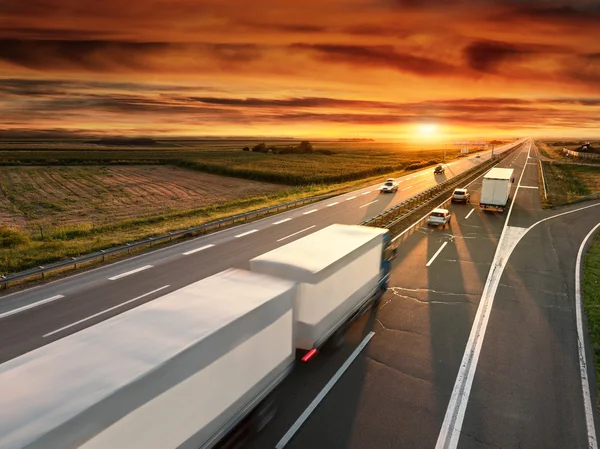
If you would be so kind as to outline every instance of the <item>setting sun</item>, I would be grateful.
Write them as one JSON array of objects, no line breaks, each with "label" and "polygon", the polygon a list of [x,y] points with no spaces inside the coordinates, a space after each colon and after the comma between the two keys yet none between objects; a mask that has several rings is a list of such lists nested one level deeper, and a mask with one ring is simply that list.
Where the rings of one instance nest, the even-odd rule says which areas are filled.
[{"label": "setting sun", "polygon": [[421,136],[431,137],[437,134],[437,126],[433,124],[421,124],[418,129]]}]

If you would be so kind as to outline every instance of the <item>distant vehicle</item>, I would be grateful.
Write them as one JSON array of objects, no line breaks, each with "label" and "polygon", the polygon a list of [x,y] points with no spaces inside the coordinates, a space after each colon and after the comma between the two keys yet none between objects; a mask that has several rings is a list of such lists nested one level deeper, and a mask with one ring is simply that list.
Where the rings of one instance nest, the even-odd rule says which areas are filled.
[{"label": "distant vehicle", "polygon": [[502,212],[504,211],[510,196],[511,185],[514,181],[513,174],[513,169],[495,167],[485,174],[483,179],[479,206],[481,210],[495,211]]},{"label": "distant vehicle", "polygon": [[441,164],[437,166],[436,167],[434,170],[434,174],[443,174],[445,172],[445,168]]},{"label": "distant vehicle", "polygon": [[454,190],[451,200],[453,202],[464,202],[465,204],[470,202],[470,194],[466,188],[458,188]]},{"label": "distant vehicle", "polygon": [[480,155],[476,155],[476,158],[481,158],[481,156]]},{"label": "distant vehicle", "polygon": [[430,214],[427,223],[429,225],[441,225],[444,227],[450,222],[452,215],[447,209],[443,209],[435,208]]},{"label": "distant vehicle", "polygon": [[380,192],[383,193],[391,192],[393,193],[398,191],[399,186],[397,182],[392,178],[388,178],[390,179],[387,179],[383,186],[381,187]]}]

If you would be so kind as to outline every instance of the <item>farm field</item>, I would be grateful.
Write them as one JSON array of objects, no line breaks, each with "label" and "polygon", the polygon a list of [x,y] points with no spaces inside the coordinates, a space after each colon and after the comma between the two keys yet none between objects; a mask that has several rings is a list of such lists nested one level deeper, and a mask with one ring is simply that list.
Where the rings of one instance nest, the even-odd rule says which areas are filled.
[{"label": "farm field", "polygon": [[[419,148],[379,142],[313,142],[315,152],[306,154],[278,154],[243,151],[244,146],[253,146],[260,142],[229,141],[207,142],[192,141],[160,142],[158,147],[99,146],[80,142],[5,142],[0,142],[0,276],[43,264],[202,224],[212,220],[301,198],[330,193],[340,193],[382,181],[387,177],[438,163],[443,159],[444,148]],[[462,157],[457,148],[448,148],[447,161]],[[266,141],[267,145],[287,145],[300,143],[288,141]]]},{"label": "farm field", "polygon": [[596,193],[600,193],[600,167],[582,165],[566,164],[544,162],[543,165],[548,186],[548,205],[553,206],[560,206]]},{"label": "farm field", "polygon": [[[566,148],[570,150],[577,150],[583,144],[589,142],[592,147],[600,147],[600,141],[596,140],[590,141],[536,141],[536,144],[542,155],[548,158],[562,160],[566,159],[563,153],[563,148]],[[594,163],[594,160],[587,160],[588,163]]]},{"label": "farm field", "polygon": [[167,214],[177,210],[195,209],[259,195],[265,195],[283,190],[284,186],[195,172],[181,168],[157,165],[125,166],[48,166],[0,167],[0,222],[7,226],[35,230],[40,226],[48,228],[78,224],[83,222],[97,225],[109,222],[116,222],[154,215]]}]

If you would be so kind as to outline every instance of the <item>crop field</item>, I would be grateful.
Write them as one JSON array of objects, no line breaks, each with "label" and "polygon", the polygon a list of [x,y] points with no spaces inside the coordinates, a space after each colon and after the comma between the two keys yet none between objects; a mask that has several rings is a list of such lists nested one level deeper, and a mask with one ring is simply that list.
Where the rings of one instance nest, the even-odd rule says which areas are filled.
[{"label": "crop field", "polygon": [[548,203],[553,206],[557,206],[569,203],[580,198],[600,192],[600,167],[581,165],[550,163],[544,162],[544,169],[548,185]]},{"label": "crop field", "polygon": [[[581,147],[582,144],[589,142],[592,147],[599,148],[600,146],[600,141],[596,140],[588,141],[590,140],[582,141],[551,141],[548,140],[544,141],[537,141],[536,144],[543,155],[549,158],[556,159],[564,159],[563,148],[571,150],[576,150]],[[585,162],[596,162],[593,160],[589,160]]]},{"label": "crop field", "polygon": [[99,224],[109,221],[118,221],[170,212],[177,209],[195,209],[252,196],[268,194],[283,190],[282,186],[253,181],[229,178],[167,166],[77,166],[59,167],[22,166],[18,167],[0,167],[0,222],[5,225],[22,228],[42,226],[55,226],[86,222]]}]

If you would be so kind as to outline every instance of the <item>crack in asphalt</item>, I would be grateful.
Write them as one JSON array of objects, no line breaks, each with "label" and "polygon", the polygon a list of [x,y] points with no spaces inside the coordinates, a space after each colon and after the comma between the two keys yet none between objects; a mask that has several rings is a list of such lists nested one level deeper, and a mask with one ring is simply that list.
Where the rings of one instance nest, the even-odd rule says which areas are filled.
[{"label": "crack in asphalt", "polygon": [[401,293],[400,291],[419,293],[432,293],[444,296],[456,296],[462,298],[466,296],[478,296],[478,294],[472,293],[457,293],[440,291],[432,289],[413,289],[401,287],[391,287],[387,290],[391,290],[394,296],[401,298],[408,299],[424,304],[436,304],[455,305],[470,304],[469,301],[464,299],[460,301],[446,300],[432,300],[430,299],[424,300],[416,296]]},{"label": "crack in asphalt", "polygon": [[487,447],[495,448],[498,449],[502,449],[501,446],[496,445],[491,443],[488,443],[476,437],[461,430],[460,432],[461,434],[473,439],[474,440],[478,443]]},{"label": "crack in asphalt", "polygon": [[420,337],[424,337],[424,335],[418,333],[413,331],[403,329],[391,328],[390,328],[385,325],[377,318],[375,320],[385,331],[396,332],[407,333],[415,335]]},{"label": "crack in asphalt", "polygon": [[434,384],[431,380],[420,377],[403,371],[388,364],[370,355],[369,357],[373,362],[384,366],[396,372],[406,376],[426,383],[430,385]]}]

